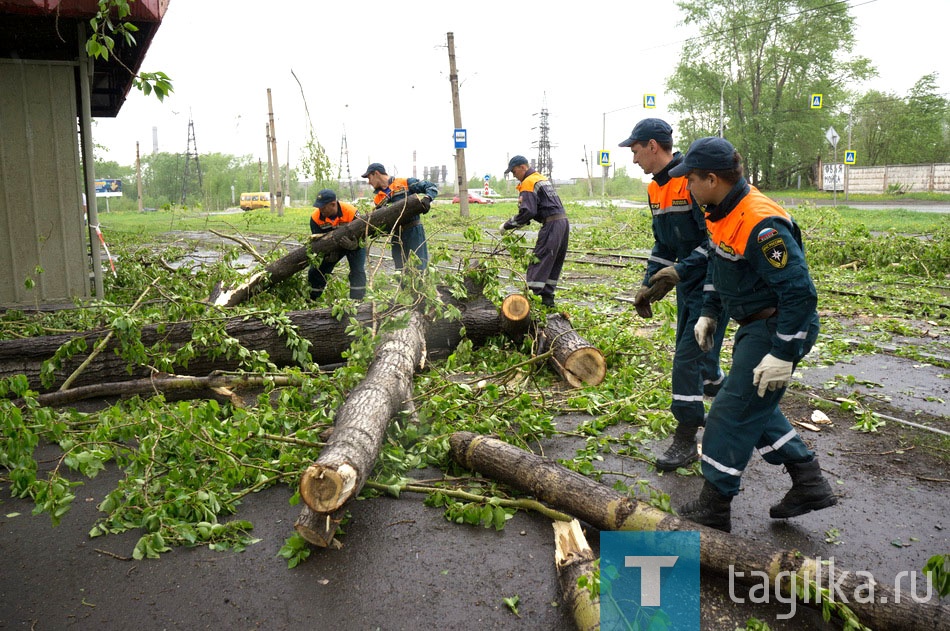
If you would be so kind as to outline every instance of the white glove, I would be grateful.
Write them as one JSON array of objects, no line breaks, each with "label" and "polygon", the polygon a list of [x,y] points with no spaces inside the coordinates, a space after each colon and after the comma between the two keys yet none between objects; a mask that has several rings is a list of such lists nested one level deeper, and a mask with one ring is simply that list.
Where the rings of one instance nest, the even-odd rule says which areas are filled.
[{"label": "white glove", "polygon": [[793,370],[793,362],[779,359],[770,353],[765,355],[758,365],[753,369],[753,384],[758,386],[758,396],[763,397],[767,390],[774,390],[785,387],[790,383]]},{"label": "white glove", "polygon": [[706,316],[701,316],[697,321],[694,327],[694,335],[696,340],[702,351],[706,352],[713,348],[714,342],[714,336],[717,326],[717,320]]}]

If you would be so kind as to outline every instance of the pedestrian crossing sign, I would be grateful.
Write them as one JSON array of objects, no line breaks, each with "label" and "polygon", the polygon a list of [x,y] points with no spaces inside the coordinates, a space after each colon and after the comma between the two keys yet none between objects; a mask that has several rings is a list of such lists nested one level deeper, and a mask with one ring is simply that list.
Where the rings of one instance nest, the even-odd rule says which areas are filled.
[{"label": "pedestrian crossing sign", "polygon": [[611,151],[607,150],[600,151],[599,165],[605,167],[610,165],[610,152]]},{"label": "pedestrian crossing sign", "polygon": [[845,152],[844,162],[847,164],[852,165],[856,163],[856,151],[850,150]]},{"label": "pedestrian crossing sign", "polygon": [[644,108],[651,109],[656,108],[656,94],[644,94]]},{"label": "pedestrian crossing sign", "polygon": [[811,94],[811,109],[822,109],[822,94]]}]

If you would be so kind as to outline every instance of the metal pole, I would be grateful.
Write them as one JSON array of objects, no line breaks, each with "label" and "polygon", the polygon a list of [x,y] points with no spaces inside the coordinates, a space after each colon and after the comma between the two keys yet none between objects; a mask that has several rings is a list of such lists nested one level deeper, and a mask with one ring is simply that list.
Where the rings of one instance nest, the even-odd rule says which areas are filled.
[{"label": "metal pole", "polygon": [[[454,32],[448,32],[447,36],[450,70],[450,79],[453,107],[454,124],[456,129],[461,129],[462,125],[458,79],[456,64],[454,44]],[[456,169],[460,208],[460,217],[469,217],[468,192],[468,186],[463,148],[456,148]]]},{"label": "metal pole", "polygon": [[88,221],[88,232],[94,277],[95,297],[99,300],[104,300],[104,294],[99,242],[97,230],[98,224],[98,214],[95,184],[95,161],[92,135],[91,96],[90,78],[93,72],[93,60],[88,57],[84,44],[87,38],[84,24],[79,23],[79,71],[81,102],[81,116],[80,121]]},{"label": "metal pole", "polygon": [[[601,148],[598,154],[598,157],[605,147],[605,129],[606,111],[602,115],[602,139]],[[602,170],[602,198],[606,196],[606,181],[607,167],[603,165]]]},{"label": "metal pole", "polygon": [[136,170],[137,186],[138,208],[138,212],[140,213],[144,212],[143,203],[143,195],[141,171],[141,166],[139,144],[137,140],[136,145]]}]

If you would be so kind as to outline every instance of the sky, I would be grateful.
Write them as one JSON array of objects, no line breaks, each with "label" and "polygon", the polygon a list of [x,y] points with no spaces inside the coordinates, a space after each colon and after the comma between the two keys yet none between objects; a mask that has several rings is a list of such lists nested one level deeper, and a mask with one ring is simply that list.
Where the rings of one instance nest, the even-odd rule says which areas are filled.
[{"label": "sky", "polygon": [[[641,117],[657,116],[676,126],[664,85],[679,59],[679,47],[697,32],[681,24],[682,14],[673,1],[640,2],[604,0],[595,4],[403,1],[317,2],[281,0],[172,0],[144,59],[141,71],[163,71],[171,77],[175,91],[162,102],[132,89],[117,118],[98,118],[93,129],[98,158],[134,166],[137,141],[142,155],[152,152],[155,127],[159,152],[182,153],[188,149],[188,122],[193,122],[197,153],[224,153],[266,160],[267,89],[271,90],[279,160],[298,166],[310,127],[343,178],[358,178],[370,162],[383,162],[390,175],[423,177],[423,167],[447,166],[451,183],[455,172],[454,128],[447,34],[453,32],[463,128],[467,130],[466,170],[469,177],[501,177],[511,155],[536,156],[541,111],[547,110],[554,179],[586,176],[586,158],[603,148],[634,177],[642,174],[628,151],[617,146]],[[937,71],[940,91],[950,97],[950,58],[944,49],[945,27],[942,20],[925,18],[945,11],[947,0],[846,0],[857,23],[855,54],[870,57],[881,76],[859,87],[905,94],[922,75]],[[656,94],[656,109],[643,109],[644,94]]]}]

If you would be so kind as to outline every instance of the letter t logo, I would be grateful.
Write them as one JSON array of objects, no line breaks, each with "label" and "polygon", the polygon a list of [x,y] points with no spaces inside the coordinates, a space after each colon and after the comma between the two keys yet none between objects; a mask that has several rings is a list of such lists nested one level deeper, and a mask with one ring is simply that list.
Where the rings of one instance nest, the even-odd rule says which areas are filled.
[{"label": "letter t logo", "polygon": [[661,568],[666,567],[673,567],[679,557],[675,556],[624,556],[625,567],[639,567],[641,571],[641,591],[640,606],[661,606],[660,588]]}]

